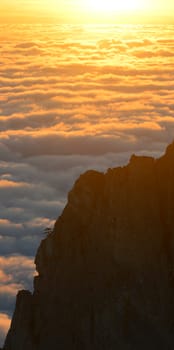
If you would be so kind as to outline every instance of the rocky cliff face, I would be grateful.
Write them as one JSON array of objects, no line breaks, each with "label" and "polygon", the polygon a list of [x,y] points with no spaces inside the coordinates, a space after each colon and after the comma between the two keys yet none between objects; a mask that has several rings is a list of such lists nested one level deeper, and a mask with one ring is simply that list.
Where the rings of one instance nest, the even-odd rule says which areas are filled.
[{"label": "rocky cliff face", "polygon": [[4,345],[4,350],[46,350],[50,349],[65,350],[112,350],[161,349],[165,350],[174,348],[174,170],[174,143],[168,147],[164,156],[157,160],[147,157],[132,156],[128,165],[124,167],[111,169],[105,174],[94,171],[88,171],[78,179],[68,197],[68,202],[62,214],[55,224],[54,232],[42,241],[37,253],[35,261],[38,275],[34,280],[34,294],[27,291],[20,291],[17,297],[16,307],[11,326]]}]

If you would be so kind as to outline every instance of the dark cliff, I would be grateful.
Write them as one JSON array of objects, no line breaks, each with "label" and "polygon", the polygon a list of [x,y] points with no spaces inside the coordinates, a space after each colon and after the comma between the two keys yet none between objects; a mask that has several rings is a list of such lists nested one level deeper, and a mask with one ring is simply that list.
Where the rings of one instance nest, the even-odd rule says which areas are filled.
[{"label": "dark cliff", "polygon": [[47,238],[42,241],[37,253],[35,261],[38,275],[34,280],[34,294],[27,291],[19,291],[17,298],[16,307],[11,326],[4,345],[4,350],[46,350],[50,349],[65,350],[117,350],[156,349],[165,350],[174,348],[174,166],[174,143],[167,147],[165,155],[156,160],[152,158],[132,156],[127,166],[108,170],[105,174],[94,171],[88,171],[78,179],[68,197],[68,202],[62,214],[55,224],[54,230]]}]

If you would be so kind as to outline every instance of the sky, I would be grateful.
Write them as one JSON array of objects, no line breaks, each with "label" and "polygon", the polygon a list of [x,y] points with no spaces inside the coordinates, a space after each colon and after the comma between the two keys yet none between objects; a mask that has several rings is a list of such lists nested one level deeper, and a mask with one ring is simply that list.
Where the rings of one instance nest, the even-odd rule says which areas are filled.
[{"label": "sky", "polygon": [[135,22],[138,20],[139,22],[144,21],[154,21],[156,22],[161,21],[161,17],[168,16],[172,19],[171,15],[174,10],[174,4],[173,0],[120,0],[122,1],[116,0],[61,0],[1,0],[0,5],[0,17],[2,22],[20,22],[24,23],[31,22],[35,22],[39,21],[44,22],[56,21],[60,23],[109,22],[131,21]]},{"label": "sky", "polygon": [[[157,26],[153,24],[143,25],[143,21],[137,25],[130,25],[130,19],[135,13],[136,1],[128,10],[128,5],[122,1],[126,9],[108,10],[104,1],[100,7],[91,7],[94,2],[85,3],[74,1],[1,0],[0,6],[0,186],[0,347],[1,347],[11,319],[17,291],[24,288],[32,290],[32,279],[35,272],[34,257],[40,242],[44,237],[44,228],[53,226],[56,219],[61,213],[66,203],[68,192],[79,175],[89,168],[107,172],[107,168],[127,164],[132,153],[158,157],[164,152],[167,144],[173,141],[174,129],[174,56],[173,25],[166,22]],[[159,17],[162,13],[167,15],[172,12],[173,1],[150,1],[151,13]],[[110,25],[111,13],[118,14],[119,10],[124,12],[124,21],[128,17],[128,23]],[[86,25],[89,18],[98,22],[104,19],[105,25]],[[85,8],[86,17],[82,15]],[[83,23],[78,23],[79,18]],[[110,8],[116,5],[110,4]]]}]

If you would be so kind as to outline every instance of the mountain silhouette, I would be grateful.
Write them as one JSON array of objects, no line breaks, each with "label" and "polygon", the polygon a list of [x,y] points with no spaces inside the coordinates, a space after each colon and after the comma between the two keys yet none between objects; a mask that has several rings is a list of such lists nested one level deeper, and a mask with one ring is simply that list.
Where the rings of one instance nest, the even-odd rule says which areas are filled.
[{"label": "mountain silhouette", "polygon": [[20,291],[17,296],[16,305],[10,329],[7,335],[3,350],[140,350],[155,349],[163,350],[174,349],[174,142],[167,149],[164,155],[158,159],[133,155],[127,166],[110,169],[104,174],[96,171],[88,171],[78,178],[68,196],[68,201],[61,215],[56,222],[53,230],[41,243],[35,259],[36,269],[38,274],[34,279],[34,292]]}]

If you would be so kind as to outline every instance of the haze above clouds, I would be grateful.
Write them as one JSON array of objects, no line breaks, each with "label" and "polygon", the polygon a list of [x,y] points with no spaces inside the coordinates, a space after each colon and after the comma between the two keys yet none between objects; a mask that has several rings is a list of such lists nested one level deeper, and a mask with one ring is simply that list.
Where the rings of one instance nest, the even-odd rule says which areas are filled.
[{"label": "haze above clouds", "polygon": [[65,25],[61,26],[21,25],[1,25],[0,30],[0,157],[0,195],[1,199],[0,240],[0,334],[4,334],[9,324],[9,317],[14,307],[15,296],[18,289],[27,288],[32,289],[32,277],[34,272],[33,259],[45,227],[51,227],[65,205],[67,193],[80,173],[91,168],[104,171],[109,167],[125,164],[132,153],[146,154],[158,156],[164,151],[167,144],[173,140],[174,130],[174,69],[174,57],[173,26],[75,26]]},{"label": "haze above clouds", "polygon": [[162,0],[131,0],[133,1],[125,0],[110,0],[106,1],[102,0],[96,0],[95,2],[91,0],[14,0],[1,0],[0,5],[0,14],[1,22],[10,23],[53,23],[74,23],[79,24],[79,22],[83,24],[86,23],[136,23],[173,23],[173,18],[174,4],[172,0],[166,0],[165,2]]}]

